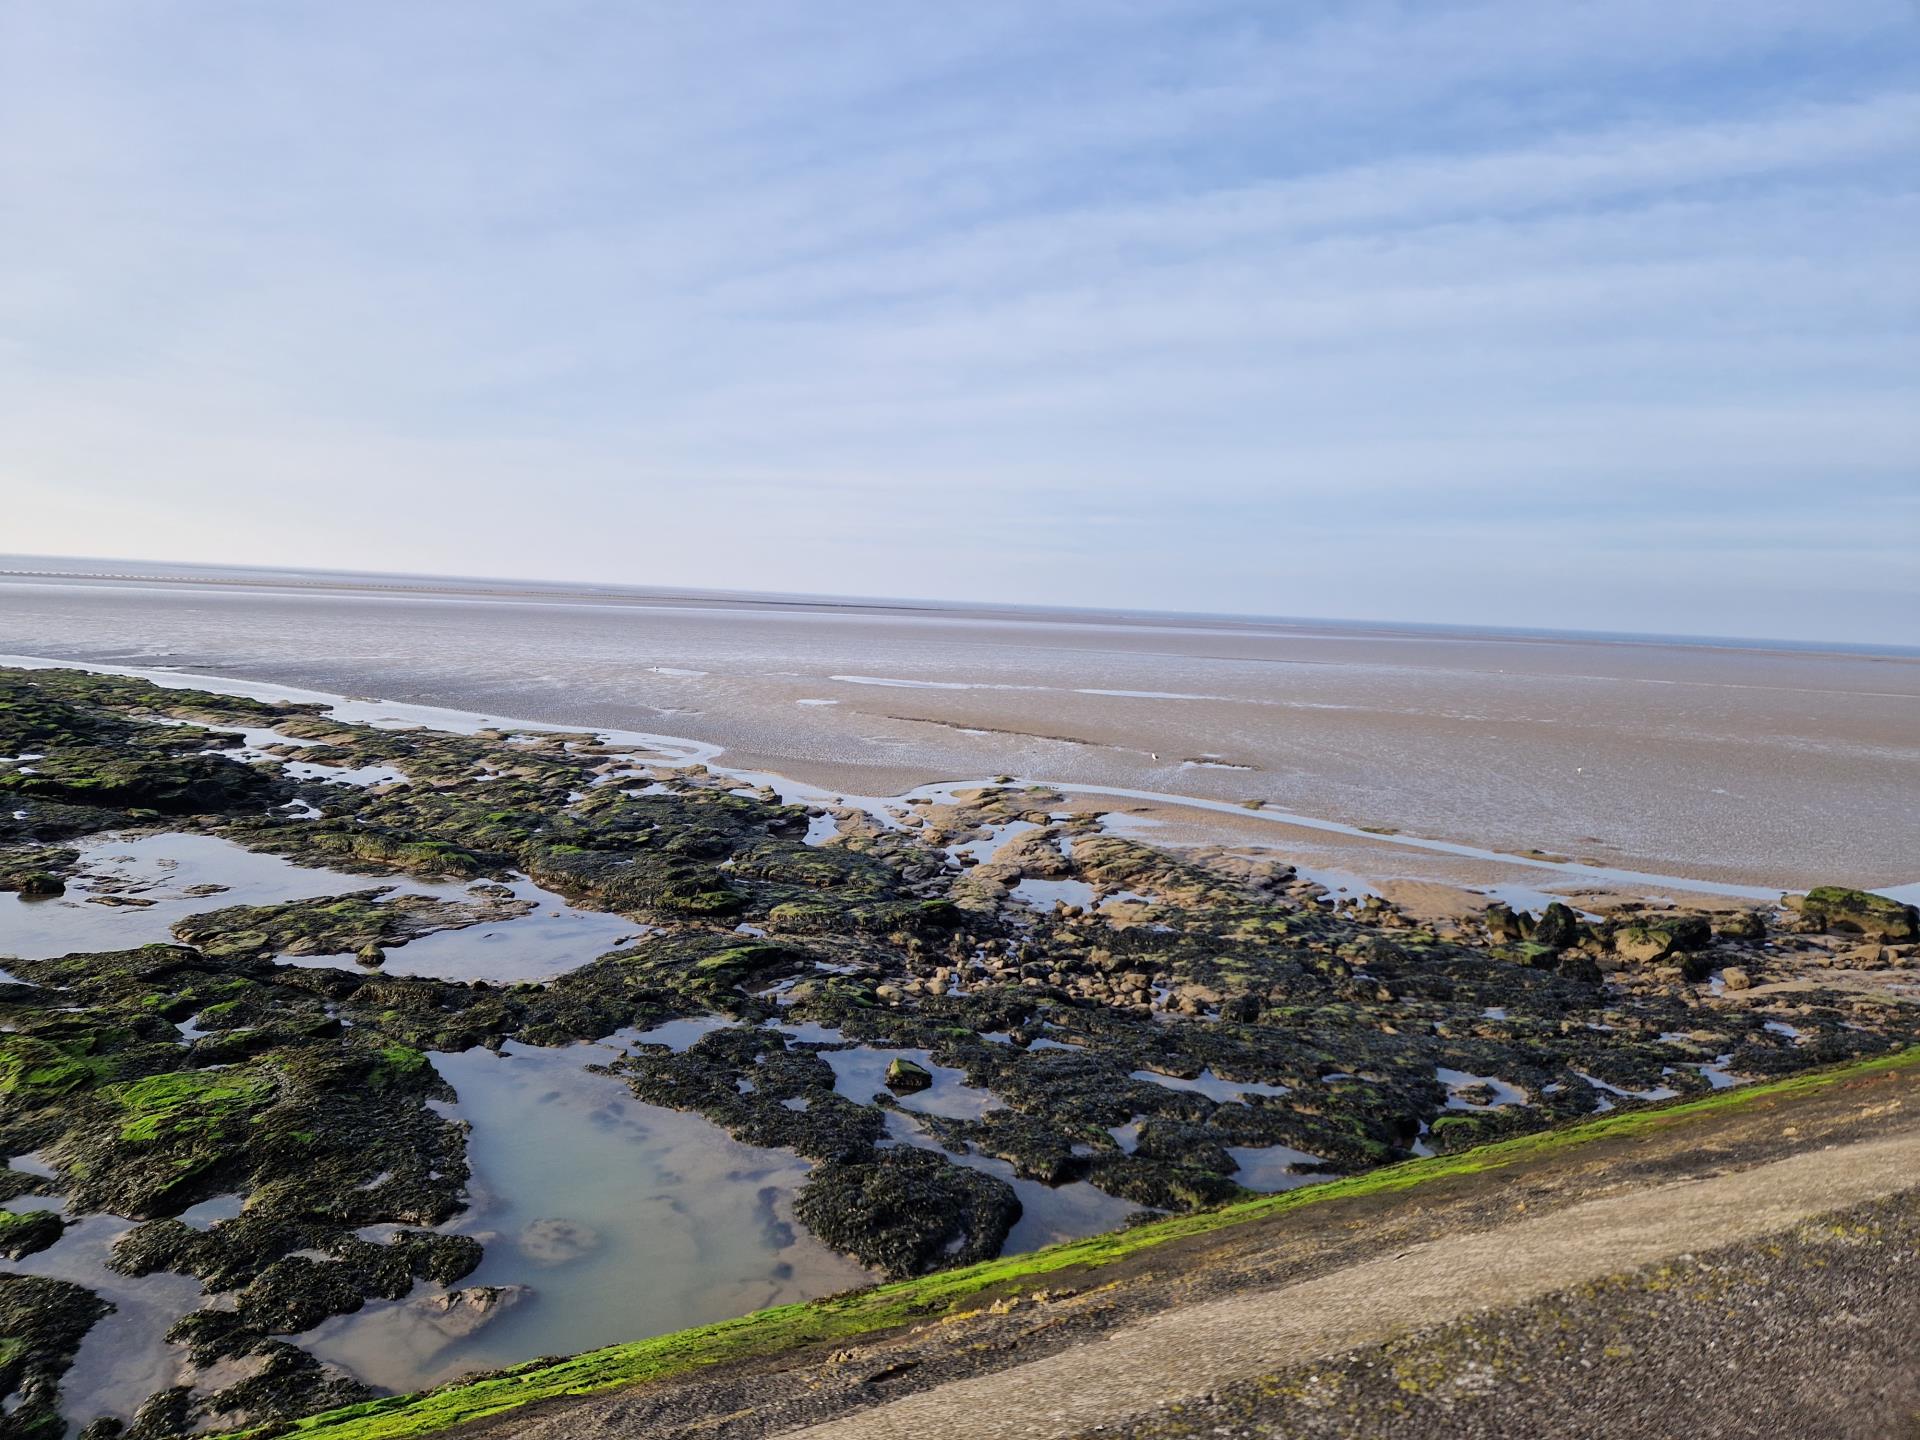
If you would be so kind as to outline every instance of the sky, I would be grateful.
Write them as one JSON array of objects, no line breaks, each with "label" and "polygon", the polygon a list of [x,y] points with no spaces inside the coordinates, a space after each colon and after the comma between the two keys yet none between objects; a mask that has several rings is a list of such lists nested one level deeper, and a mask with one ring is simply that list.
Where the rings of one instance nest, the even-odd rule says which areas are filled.
[{"label": "sky", "polygon": [[1916,643],[1920,615],[1920,0],[1532,0],[1240,3],[1211,0],[777,0],[240,3],[30,0],[0,7],[0,551],[1166,609]]}]

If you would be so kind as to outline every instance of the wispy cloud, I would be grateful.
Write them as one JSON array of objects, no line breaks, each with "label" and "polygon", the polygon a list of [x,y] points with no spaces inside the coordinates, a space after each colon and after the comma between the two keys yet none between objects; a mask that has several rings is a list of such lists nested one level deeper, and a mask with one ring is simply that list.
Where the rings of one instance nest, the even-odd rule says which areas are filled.
[{"label": "wispy cloud", "polygon": [[1202,608],[1911,639],[1920,603],[1920,270],[1917,266],[1920,18],[1902,0],[1617,0],[1605,5],[1068,0],[1047,6],[443,4],[169,8],[80,0],[0,11],[0,474],[8,491],[3,548]]}]

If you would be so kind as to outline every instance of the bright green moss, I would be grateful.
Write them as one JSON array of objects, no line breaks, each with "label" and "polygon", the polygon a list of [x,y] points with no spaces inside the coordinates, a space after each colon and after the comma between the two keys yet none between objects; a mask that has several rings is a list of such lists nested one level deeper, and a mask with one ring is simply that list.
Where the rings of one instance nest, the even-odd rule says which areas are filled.
[{"label": "bright green moss", "polygon": [[430,1070],[430,1063],[423,1052],[404,1045],[391,1045],[379,1050],[377,1059],[368,1073],[367,1082],[372,1089],[381,1090],[397,1087],[424,1077]]},{"label": "bright green moss", "polygon": [[108,1057],[87,1054],[84,1048],[71,1044],[56,1044],[25,1035],[0,1035],[0,1093],[28,1097],[64,1094],[96,1084],[113,1073],[115,1063]]},{"label": "bright green moss", "polygon": [[214,1132],[246,1112],[261,1108],[271,1100],[274,1087],[269,1079],[253,1071],[218,1070],[173,1072],[102,1088],[101,1096],[118,1104],[128,1116],[121,1126],[121,1138],[130,1142],[156,1142],[174,1137]]}]

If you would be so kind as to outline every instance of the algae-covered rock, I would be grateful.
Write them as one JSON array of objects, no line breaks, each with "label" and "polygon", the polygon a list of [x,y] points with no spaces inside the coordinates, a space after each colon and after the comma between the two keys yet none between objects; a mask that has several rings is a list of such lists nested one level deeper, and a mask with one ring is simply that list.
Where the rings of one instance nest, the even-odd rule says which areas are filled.
[{"label": "algae-covered rock", "polygon": [[929,1151],[905,1148],[877,1152],[869,1163],[823,1165],[814,1172],[796,1200],[796,1212],[803,1223],[829,1243],[895,1278],[995,1256],[1022,1210],[1011,1187],[995,1177],[955,1165]]},{"label": "algae-covered rock", "polygon": [[1681,916],[1642,916],[1637,921],[1616,928],[1612,937],[1613,950],[1624,959],[1637,964],[1651,964],[1680,953],[1698,951],[1711,940],[1711,926],[1703,916],[1685,915]]},{"label": "algae-covered rock", "polygon": [[1798,909],[1804,920],[1814,927],[1832,933],[1858,934],[1882,941],[1902,942],[1920,938],[1920,913],[1915,907],[1878,894],[1836,886],[1817,887],[1798,899]]},{"label": "algae-covered rock", "polygon": [[0,1210],[0,1254],[15,1260],[47,1248],[57,1241],[64,1229],[64,1222],[58,1214],[45,1210],[19,1211]]},{"label": "algae-covered rock", "polygon": [[515,918],[533,909],[533,902],[482,894],[467,902],[395,891],[388,885],[345,894],[263,906],[234,906],[186,916],[172,927],[176,937],[213,957],[283,954],[297,955],[354,953],[361,964],[376,968],[385,961],[384,949],[426,934]]},{"label": "algae-covered rock", "polygon": [[1533,943],[1558,951],[1579,943],[1584,934],[1584,928],[1575,912],[1563,902],[1555,901],[1550,904],[1535,923],[1528,938]]},{"label": "algae-covered rock", "polygon": [[934,1078],[924,1067],[903,1057],[896,1057],[889,1064],[885,1073],[885,1083],[888,1088],[898,1093],[915,1093],[930,1088]]},{"label": "algae-covered rock", "polygon": [[220,755],[129,754],[106,746],[67,747],[47,753],[30,767],[0,771],[0,795],[64,803],[178,815],[264,811],[289,796],[290,788],[250,767]]}]

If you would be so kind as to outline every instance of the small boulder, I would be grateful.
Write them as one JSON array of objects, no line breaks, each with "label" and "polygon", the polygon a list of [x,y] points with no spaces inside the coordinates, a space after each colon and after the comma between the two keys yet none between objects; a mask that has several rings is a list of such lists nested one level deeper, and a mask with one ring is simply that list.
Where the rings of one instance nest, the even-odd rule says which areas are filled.
[{"label": "small boulder", "polygon": [[531,1288],[521,1285],[502,1286],[476,1286],[421,1297],[408,1303],[410,1308],[420,1315],[426,1325],[450,1341],[463,1339],[475,1333],[506,1309],[531,1295]]},{"label": "small boulder", "polygon": [[1557,952],[1577,944],[1582,934],[1581,922],[1575,912],[1563,903],[1556,901],[1550,904],[1535,923],[1529,939],[1533,943]]},{"label": "small boulder", "polygon": [[1598,963],[1589,956],[1563,953],[1558,960],[1556,968],[1559,975],[1566,979],[1588,983],[1599,983],[1602,973]]},{"label": "small boulder", "polygon": [[1727,992],[1750,990],[1753,982],[1751,974],[1746,968],[1738,966],[1729,966],[1722,969],[1721,976]]},{"label": "small boulder", "polygon": [[1647,964],[1663,959],[1673,951],[1673,938],[1667,932],[1644,926],[1626,926],[1615,932],[1613,939],[1613,949],[1624,959],[1637,964]]},{"label": "small boulder", "polygon": [[57,1214],[47,1210],[0,1211],[0,1256],[16,1261],[53,1245],[61,1236],[66,1222]]},{"label": "small boulder", "polygon": [[1496,943],[1513,943],[1525,938],[1526,930],[1520,918],[1511,907],[1501,901],[1486,907],[1482,918],[1488,934]]},{"label": "small boulder", "polygon": [[1614,932],[1612,942],[1615,952],[1631,963],[1648,964],[1663,960],[1680,953],[1697,951],[1705,947],[1712,938],[1711,927],[1704,917],[1697,915],[1641,916],[1636,923],[1623,926]]},{"label": "small boulder", "polygon": [[890,1062],[885,1073],[885,1086],[897,1093],[916,1093],[930,1088],[934,1078],[924,1067],[903,1057],[897,1057]]},{"label": "small boulder", "polygon": [[1229,1022],[1244,1023],[1252,1023],[1258,1019],[1261,1011],[1261,1002],[1258,997],[1247,994],[1233,996],[1221,1005],[1221,1017]]}]

